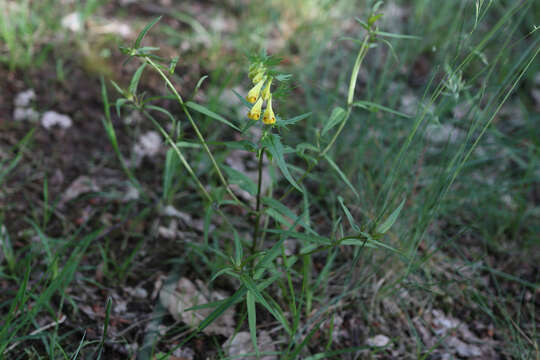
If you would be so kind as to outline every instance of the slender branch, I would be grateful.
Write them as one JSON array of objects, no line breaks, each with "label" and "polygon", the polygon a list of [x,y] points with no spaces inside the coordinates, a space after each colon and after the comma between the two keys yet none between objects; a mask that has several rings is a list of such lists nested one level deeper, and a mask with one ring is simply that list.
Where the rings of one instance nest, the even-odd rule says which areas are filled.
[{"label": "slender branch", "polygon": [[192,177],[195,181],[203,194],[208,201],[212,201],[212,198],[199,179],[187,161],[180,150],[172,139],[166,131],[160,125],[148,112],[144,111],[145,115],[150,119],[162,134],[173,149],[188,172]]},{"label": "slender branch", "polygon": [[339,136],[346,124],[350,116],[352,109],[353,102],[355,89],[358,73],[364,58],[367,53],[368,48],[368,42],[370,38],[370,32],[365,37],[363,41],[360,49],[357,56],[350,79],[348,95],[347,102],[347,114],[332,138],[321,154],[320,152],[319,158],[324,156],[328,152],[335,142]]},{"label": "slender branch", "polygon": [[227,192],[235,202],[244,207],[248,206],[235,196],[219,167],[207,144],[198,127],[193,119],[182,98],[170,80],[163,72],[156,63],[155,63],[148,57],[143,58],[157,71],[167,84],[173,93],[182,108],[194,130],[205,151],[209,157],[217,173],[220,180],[225,187]]},{"label": "slender branch", "polygon": [[257,215],[256,216],[253,235],[252,240],[252,244],[251,253],[256,253],[257,247],[260,219],[262,213],[260,208],[260,204],[262,183],[262,175],[264,152],[264,146],[259,150],[258,159],[258,181],[256,203],[256,207],[255,211]]},{"label": "slender branch", "polygon": [[[318,165],[320,159],[324,157],[334,144],[345,126],[350,116],[352,109],[356,84],[358,74],[360,68],[369,48],[368,44],[372,35],[369,31],[365,36],[362,43],[353,67],[353,70],[351,74],[349,85],[347,101],[347,112],[344,119],[328,144],[323,151],[318,153],[315,159],[315,162],[310,164],[307,170],[306,169],[298,181],[300,184],[306,176],[312,171],[314,167]],[[286,192],[281,196],[279,200],[282,201],[294,188],[290,185]]]}]

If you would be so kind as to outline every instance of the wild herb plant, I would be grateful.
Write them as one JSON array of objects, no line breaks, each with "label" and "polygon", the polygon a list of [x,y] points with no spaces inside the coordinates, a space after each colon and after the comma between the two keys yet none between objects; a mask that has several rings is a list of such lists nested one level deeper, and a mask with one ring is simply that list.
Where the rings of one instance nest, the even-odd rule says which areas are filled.
[{"label": "wild herb plant", "polygon": [[[400,251],[383,239],[404,208],[407,185],[400,180],[416,160],[418,136],[426,122],[437,119],[437,111],[441,112],[449,101],[457,101],[469,88],[462,75],[475,58],[483,59],[485,46],[516,14],[525,15],[526,6],[520,5],[511,8],[477,44],[468,44],[463,58],[457,56],[445,64],[443,77],[438,81],[430,79],[416,115],[408,115],[374,101],[355,99],[358,74],[368,51],[381,45],[388,46],[393,56],[387,58],[383,73],[385,77],[396,52],[389,40],[415,41],[420,37],[379,31],[377,27],[379,1],[365,22],[359,21],[366,32],[362,39],[352,39],[359,47],[349,79],[345,98],[326,115],[322,127],[314,129],[313,141],[296,144],[283,143],[288,126],[314,125],[312,112],[288,118],[283,113],[288,97],[283,95],[279,85],[295,81],[275,69],[279,62],[263,53],[249,56],[250,65],[247,71],[251,89],[245,94],[237,94],[246,108],[246,118],[234,122],[199,103],[183,99],[171,79],[179,58],[167,61],[155,54],[157,48],[142,45],[142,40],[159,18],[145,27],[133,45],[122,49],[129,59],[135,58],[142,62],[126,90],[113,83],[122,96],[115,105],[118,114],[125,107],[136,109],[145,115],[164,137],[170,147],[166,159],[163,199],[169,202],[175,165],[182,165],[190,176],[204,201],[205,230],[202,251],[210,250],[207,245],[210,220],[216,215],[227,230],[222,232],[218,247],[211,250],[222,263],[210,277],[209,283],[226,274],[241,285],[229,299],[191,308],[212,307],[213,311],[183,343],[194,337],[229,308],[243,301],[254,348],[257,354],[257,303],[274,317],[288,339],[283,347],[282,358],[296,358],[315,334],[330,307],[360,288],[349,275],[341,295],[313,312],[314,289],[322,287],[336,264],[336,250],[342,246],[352,247],[351,258],[339,269],[355,267],[359,264],[362,252],[369,248],[389,250],[402,260],[405,269],[380,291],[392,291],[395,286],[420,269],[430,256],[418,257],[420,242],[439,207],[498,111],[527,71],[538,53],[537,41],[531,45],[504,79],[498,91],[489,97],[487,108],[471,110],[478,116],[471,122],[466,139],[441,167],[439,175],[420,194],[418,217],[410,221],[410,228],[399,242]],[[342,136],[347,136],[346,146],[350,147],[365,139],[365,132],[357,139],[351,139],[351,134],[342,134],[355,108],[374,114],[382,112],[413,121],[399,145],[394,141],[391,155],[385,155],[385,160],[392,164],[378,185],[366,183],[365,189],[359,190],[349,175],[361,166],[353,165],[352,170],[342,170],[332,153]],[[344,225],[339,217],[328,234],[317,231],[311,219],[310,194],[304,180],[318,181],[309,175],[323,162],[334,172],[356,199],[367,198],[373,206],[363,224],[359,224],[343,196],[335,196],[348,225]],[[257,162],[257,182],[252,181],[247,175],[228,169],[217,159],[191,111],[219,122],[249,139],[251,127],[260,127],[257,139],[218,143],[230,149],[240,149],[254,154]],[[196,137],[198,144],[188,142],[181,130],[179,116],[152,103],[157,99],[138,92],[139,79],[147,69],[153,70],[162,78],[171,94],[164,97],[176,100]],[[201,175],[189,161],[184,149],[187,145],[204,150],[219,185],[205,186]],[[104,85],[104,93],[107,131],[126,172],[133,185],[140,188],[137,178],[125,164],[117,144]],[[263,193],[262,178],[265,157],[277,167],[287,182],[285,188],[276,178]],[[321,253],[327,254],[326,263],[315,280],[312,275],[313,257]],[[302,244],[299,253],[288,254],[285,250],[285,241],[294,238]],[[231,187],[232,182],[255,198],[253,204],[238,197]],[[486,82],[494,74],[500,55],[487,70]],[[171,121],[169,129],[155,118],[155,114],[163,115]],[[384,92],[382,85],[374,84],[371,90],[380,98]],[[290,202],[298,202],[301,214],[290,208]],[[331,329],[325,353],[330,353],[332,333]],[[238,222],[236,218],[239,211],[248,221]],[[272,297],[275,288],[281,290],[281,298]],[[367,158],[360,163],[380,167]],[[196,94],[205,78],[201,78],[195,88]],[[245,231],[246,222],[251,226],[250,232]],[[366,193],[366,189],[373,189],[373,194]],[[448,56],[446,48],[441,54]]]},{"label": "wild herb plant", "polygon": [[[310,112],[287,119],[280,111],[280,103],[286,101],[287,82],[291,81],[290,75],[279,72],[276,67],[280,60],[262,53],[248,56],[250,63],[247,73],[252,87],[245,96],[236,94],[247,109],[246,119],[234,122],[198,103],[185,99],[177,90],[170,77],[179,59],[166,60],[155,54],[158,48],[142,45],[143,38],[160,19],[156,19],[144,28],[132,46],[121,48],[124,54],[141,62],[127,89],[122,89],[117,83],[112,84],[123,97],[116,100],[115,107],[119,115],[124,107],[140,111],[158,130],[196,185],[205,204],[206,213],[216,213],[224,222],[232,234],[233,252],[227,252],[228,246],[217,250],[219,256],[228,260],[228,264],[214,273],[209,282],[226,274],[242,284],[231,297],[223,301],[202,306],[216,308],[184,342],[206,327],[227,309],[244,300],[252,342],[258,356],[256,306],[257,302],[276,319],[289,339],[286,358],[296,358],[318,326],[313,327],[302,342],[299,329],[303,317],[311,313],[309,270],[314,254],[342,246],[351,246],[360,250],[365,247],[395,249],[380,240],[396,220],[404,204],[404,199],[387,218],[359,227],[341,197],[339,202],[354,232],[347,234],[321,235],[311,226],[308,207],[299,216],[282,201],[293,191],[305,199],[308,191],[302,182],[320,161],[326,161],[356,196],[357,192],[329,153],[346,125],[355,104],[355,91],[359,70],[368,51],[377,44],[379,35],[388,35],[378,32],[376,22],[383,15],[376,13],[379,3],[365,22],[360,21],[367,34],[360,40],[360,47],[350,76],[347,97],[344,104],[332,110],[315,144],[305,143],[297,144],[294,148],[282,143],[281,132],[309,117]],[[208,189],[189,162],[181,146],[184,140],[179,128],[178,116],[152,103],[157,97],[147,98],[137,90],[143,71],[149,68],[156,72],[162,79],[181,109],[202,148],[210,160],[214,172],[219,181],[219,186]],[[258,174],[256,183],[245,174],[229,169],[225,174],[190,111],[195,111],[220,122],[246,137],[250,134],[249,129],[254,126],[260,127],[258,139],[224,143],[230,149],[241,149],[255,154]],[[278,197],[272,195],[279,182],[276,178],[265,194],[262,187],[264,160],[265,156],[276,165],[289,185]],[[107,132],[124,169],[132,184],[140,189],[140,184],[127,166],[119,151],[111,118],[105,85],[103,85]],[[243,238],[226,212],[235,207],[251,218],[251,238]],[[269,293],[268,289],[286,278],[287,310]],[[299,241],[303,245],[299,254],[285,255],[284,241],[291,238]],[[299,169],[288,154],[297,153],[307,164],[297,180],[290,169]],[[229,185],[233,182],[255,198],[254,204],[241,200]],[[168,130],[154,117],[156,113],[164,114],[171,122]],[[301,294],[294,290],[294,283],[303,282]],[[205,78],[201,78],[195,88],[196,92]]]},{"label": "wild herb plant", "polygon": [[[262,54],[250,55],[244,82],[253,90],[240,95],[245,116],[239,121],[194,99],[205,78],[187,95],[176,90],[174,69],[179,58],[167,61],[156,55],[156,48],[142,46],[143,38],[153,24],[146,27],[132,47],[124,48],[129,59],[142,62],[126,89],[112,83],[122,96],[110,107],[103,87],[106,116],[104,123],[113,148],[132,185],[139,190],[145,204],[175,205],[179,189],[196,189],[203,201],[192,205],[204,220],[204,236],[184,246],[204,260],[178,259],[207,265],[209,283],[218,278],[237,290],[229,299],[204,305],[215,310],[184,341],[188,341],[233,305],[243,310],[237,329],[246,318],[253,341],[256,345],[258,325],[278,325],[284,336],[276,335],[283,358],[306,357],[308,351],[324,351],[309,358],[325,358],[358,351],[358,347],[334,350],[333,336],[336,326],[332,313],[345,302],[365,322],[361,327],[372,331],[371,322],[380,300],[390,298],[401,305],[414,339],[397,339],[419,358],[427,358],[445,341],[443,337],[432,347],[426,345],[414,326],[414,315],[432,305],[409,305],[410,298],[432,298],[433,306],[445,306],[435,296],[458,289],[467,309],[482,313],[510,340],[501,340],[501,348],[516,357],[529,358],[538,353],[534,303],[518,308],[518,317],[526,315],[534,321],[516,319],[515,302],[500,284],[503,280],[537,293],[538,284],[502,271],[473,252],[465,251],[450,230],[433,237],[428,228],[436,217],[458,226],[460,234],[470,213],[485,238],[477,242],[494,248],[522,236],[537,242],[535,213],[523,199],[516,210],[499,210],[497,196],[507,192],[526,194],[538,161],[533,119],[525,130],[532,132],[510,146],[510,140],[493,128],[499,110],[531,71],[540,47],[534,21],[534,2],[443,2],[416,1],[409,19],[413,35],[389,34],[377,29],[377,14],[363,23],[366,33],[362,39],[343,39],[358,46],[353,70],[340,70],[338,82],[348,84],[343,93],[312,85],[343,60],[348,63],[348,53],[337,51],[327,57],[318,42],[309,52],[311,59],[302,59],[302,76],[293,78],[279,72],[277,60]],[[51,215],[46,209],[42,218],[35,216],[29,232],[35,234],[36,244],[19,248],[19,236],[0,215],[0,242],[6,264],[1,267],[2,279],[15,285],[2,305],[6,315],[0,322],[0,355],[76,358],[85,351],[104,358],[111,303],[107,302],[103,331],[97,341],[74,329],[75,337],[59,330],[64,297],[76,310],[79,300],[67,290],[80,264],[88,260],[88,254],[102,252],[106,258],[108,240],[97,230],[83,238],[82,230],[55,238],[46,235]],[[169,145],[160,195],[147,188],[122,155],[113,123],[110,111],[125,112],[126,107],[139,110],[158,129]],[[396,110],[402,96],[391,89],[403,74],[395,65],[396,57],[408,64],[425,51],[435,65],[415,114]],[[423,137],[426,125],[445,124],[453,108],[464,101],[471,107],[459,125],[465,136],[436,155],[426,154],[424,163],[419,159],[427,146]],[[456,288],[437,278],[433,264],[440,262],[444,245],[461,252],[467,270],[478,271],[477,278],[489,276],[496,288],[483,287],[464,277]],[[510,149],[517,169],[527,174],[507,184],[470,185],[478,165],[497,161],[500,148]],[[222,148],[245,151],[255,157],[259,176],[254,180],[224,164]],[[156,98],[138,90],[142,74],[150,70],[162,78],[170,93]],[[10,160],[0,160],[0,190],[25,157],[27,140],[22,141]],[[123,262],[104,261],[116,278],[125,280],[140,248],[140,241]],[[218,141],[203,119],[215,121],[243,140]],[[280,84],[297,86],[305,95],[304,102],[292,102]],[[484,134],[497,138],[486,156],[474,152]],[[358,73],[371,57],[382,61],[364,74],[365,86],[356,86]],[[3,45],[4,55],[33,54],[14,42]],[[44,312],[53,318],[54,331],[43,331],[36,325]],[[260,173],[279,169],[284,179],[274,176],[268,187],[263,186]],[[181,114],[155,104],[162,98],[177,101]],[[513,43],[523,23],[531,32],[525,41]],[[285,245],[292,238],[301,244],[300,251],[288,252]],[[278,320],[262,322],[257,307]],[[401,289],[419,294],[401,299]],[[240,196],[233,184],[250,194],[251,198]],[[47,182],[43,186],[43,202],[48,203]],[[323,227],[314,212],[329,220]],[[14,67],[30,63],[25,55]],[[392,43],[389,57],[381,49]],[[156,337],[148,336],[151,349]],[[315,39],[301,39],[305,46]],[[299,133],[302,143],[293,142]]]}]

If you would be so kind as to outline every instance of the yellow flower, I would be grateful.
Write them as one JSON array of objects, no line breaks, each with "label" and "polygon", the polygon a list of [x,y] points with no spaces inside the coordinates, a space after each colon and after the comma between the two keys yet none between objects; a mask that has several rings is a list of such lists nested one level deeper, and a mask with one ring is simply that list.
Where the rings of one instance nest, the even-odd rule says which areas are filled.
[{"label": "yellow flower", "polygon": [[258,98],[262,87],[264,83],[264,79],[260,81],[248,92],[247,98],[246,96],[247,101],[251,103],[255,103]]},{"label": "yellow flower", "polygon": [[256,102],[251,109],[248,114],[248,118],[249,118],[256,121],[259,120],[261,112],[262,105],[263,103],[263,99],[261,98],[259,98]]},{"label": "yellow flower", "polygon": [[263,116],[263,123],[267,125],[271,125],[275,123],[276,121],[275,115],[272,108],[272,99],[271,95],[270,95],[266,109]]},{"label": "yellow flower", "polygon": [[263,80],[265,76],[265,72],[264,68],[260,68],[255,74],[252,80],[253,84],[257,84],[258,83],[262,80]]},{"label": "yellow flower", "polygon": [[269,79],[266,86],[262,92],[262,97],[265,101],[269,99],[271,95],[270,88],[271,88],[272,78]]}]

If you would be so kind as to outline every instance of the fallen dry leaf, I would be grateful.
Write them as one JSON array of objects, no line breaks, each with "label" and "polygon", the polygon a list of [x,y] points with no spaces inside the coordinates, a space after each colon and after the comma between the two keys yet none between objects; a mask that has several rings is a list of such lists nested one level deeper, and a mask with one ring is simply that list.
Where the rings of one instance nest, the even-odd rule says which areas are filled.
[{"label": "fallen dry leaf", "polygon": [[[247,332],[240,332],[235,335],[234,334],[226,341],[224,345],[229,357],[249,360],[256,359],[256,356],[245,356],[245,354],[253,353],[255,352],[250,334]],[[257,342],[260,353],[268,353],[277,352],[271,338],[266,331],[257,332]],[[264,355],[259,358],[261,360],[277,360],[277,355]]]},{"label": "fallen dry leaf", "polygon": [[[200,280],[197,280],[197,286],[187,278],[181,278],[177,284],[167,285],[162,288],[159,295],[162,305],[167,308],[170,313],[176,320],[180,320],[193,327],[197,327],[214,309],[208,308],[196,310],[186,311],[186,309],[211,302],[225,299],[227,296],[224,292],[216,291],[210,292]],[[229,307],[223,314],[202,331],[208,334],[220,334],[226,336],[230,336],[234,331],[235,323],[234,319],[235,311],[233,307]]]},{"label": "fallen dry leaf", "polygon": [[82,194],[99,191],[99,188],[95,180],[87,176],[83,175],[75,179],[70,185],[63,195],[60,203],[64,204],[69,201],[76,198]]}]

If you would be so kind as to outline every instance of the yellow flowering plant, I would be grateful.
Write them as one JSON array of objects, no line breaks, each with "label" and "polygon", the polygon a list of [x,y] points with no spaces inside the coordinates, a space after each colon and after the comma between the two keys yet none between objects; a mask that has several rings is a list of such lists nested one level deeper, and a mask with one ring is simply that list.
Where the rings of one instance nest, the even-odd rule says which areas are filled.
[{"label": "yellow flowering plant", "polygon": [[[196,102],[184,100],[169,77],[174,71],[178,57],[168,63],[153,53],[157,48],[140,46],[143,37],[160,18],[147,25],[131,48],[122,48],[125,54],[139,59],[142,63],[133,78],[128,91],[114,84],[124,98],[116,101],[117,113],[124,107],[135,108],[147,117],[160,132],[170,146],[168,157],[175,157],[178,165],[182,165],[195,183],[205,202],[207,221],[211,221],[212,214],[217,214],[222,219],[221,224],[227,227],[232,246],[225,244],[223,250],[213,249],[222,259],[229,259],[229,263],[218,270],[211,279],[226,274],[240,281],[241,285],[234,296],[221,302],[211,314],[196,328],[201,331],[226,310],[242,298],[245,299],[251,337],[257,353],[255,303],[260,303],[279,323],[292,339],[297,331],[298,321],[291,321],[276,302],[269,301],[264,289],[276,281],[279,277],[267,277],[278,265],[275,260],[281,255],[287,273],[300,256],[306,264],[310,262],[310,256],[314,253],[341,245],[360,246],[377,244],[376,238],[388,230],[399,213],[403,204],[381,225],[372,232],[355,226],[356,234],[335,239],[319,235],[305,220],[305,215],[297,215],[281,201],[294,189],[305,196],[305,189],[301,182],[320,160],[325,159],[356,195],[354,188],[343,173],[327,155],[343,128],[352,110],[354,91],[359,68],[375,35],[369,30],[363,41],[351,74],[346,110],[340,107],[335,108],[321,132],[323,136],[333,128],[339,125],[337,130],[325,146],[321,146],[319,138],[316,145],[302,143],[294,149],[282,144],[280,130],[309,117],[310,112],[288,119],[281,119],[275,112],[274,107],[285,92],[290,75],[280,73],[276,68],[280,60],[263,54],[249,57],[250,63],[248,74],[250,89],[245,96],[237,94],[248,108],[247,119],[234,122]],[[165,82],[168,90],[177,101],[197,138],[199,147],[203,149],[209,159],[220,186],[210,187],[203,185],[200,173],[191,165],[181,144],[187,142],[177,130],[177,116],[137,95],[137,84],[145,68],[153,69]],[[257,165],[257,182],[236,170],[218,162],[193,116],[192,110],[205,118],[221,122],[242,136],[252,126],[259,124],[262,115],[261,135],[256,143],[245,140],[227,143],[228,148],[245,150],[256,153]],[[272,197],[273,184],[263,190],[262,183],[265,154],[270,164],[275,164],[290,185],[289,189],[283,192],[279,200]],[[242,238],[239,231],[224,210],[225,206],[237,208],[236,212],[246,215],[252,228],[251,238]],[[287,163],[285,154],[296,153],[300,158],[307,159],[309,165],[298,180],[291,174],[291,169],[298,171],[298,167]],[[305,242],[300,254],[288,257],[281,252],[286,238],[294,238]],[[168,131],[154,116],[156,112],[166,115],[172,122],[172,131]],[[262,239],[269,234],[275,234],[275,241],[268,247],[260,249],[262,232]],[[248,200],[240,197],[230,184],[235,184],[254,198]],[[107,117],[106,128],[113,132],[104,86],[104,97]],[[249,241],[251,245],[248,252],[243,251]],[[199,90],[203,77],[197,85],[195,91]],[[205,229],[205,240],[208,236],[208,225]],[[136,183],[134,175],[129,173],[130,178]],[[306,313],[312,310],[307,303]],[[340,201],[345,211],[349,215],[344,204]],[[195,332],[183,342],[195,336]],[[168,166],[176,163],[167,161]]]}]

